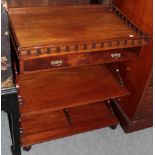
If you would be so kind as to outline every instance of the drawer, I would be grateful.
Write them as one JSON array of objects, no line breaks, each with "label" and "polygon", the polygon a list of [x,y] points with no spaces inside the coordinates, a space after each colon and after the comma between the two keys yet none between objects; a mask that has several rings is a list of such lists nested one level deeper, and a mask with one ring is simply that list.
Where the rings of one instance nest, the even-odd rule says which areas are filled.
[{"label": "drawer", "polygon": [[70,67],[79,66],[88,64],[88,53],[84,53],[80,54],[79,53],[77,54],[64,55],[54,56],[50,56],[35,58],[28,59],[24,60],[24,71],[34,71],[48,69],[53,69],[55,68],[68,67],[66,66]]},{"label": "drawer", "polygon": [[129,49],[112,50],[102,51],[83,53],[69,54],[53,56],[48,56],[32,58],[25,59],[23,63],[24,68],[24,72],[30,72],[40,70],[52,69],[66,67],[71,67],[87,65],[100,64],[110,62],[123,61],[132,59],[136,58],[139,54],[140,48],[133,48]]},{"label": "drawer", "polygon": [[92,64],[97,64],[110,62],[123,61],[132,59],[136,58],[139,54],[139,48],[133,48],[129,49],[125,49],[115,50],[102,51],[94,52],[90,53],[89,59],[89,63]]},{"label": "drawer", "polygon": [[[55,139],[71,135],[96,129],[114,125],[118,124],[118,121],[116,117],[113,113],[110,107],[103,102],[97,102],[99,103],[90,104],[82,106],[75,107],[64,110],[60,110],[46,113],[38,114],[33,115],[21,116],[21,123],[23,131],[23,133],[21,137],[22,146],[25,146],[34,144],[42,142],[49,140]],[[67,110],[68,117],[66,117],[66,112],[63,112]]]}]

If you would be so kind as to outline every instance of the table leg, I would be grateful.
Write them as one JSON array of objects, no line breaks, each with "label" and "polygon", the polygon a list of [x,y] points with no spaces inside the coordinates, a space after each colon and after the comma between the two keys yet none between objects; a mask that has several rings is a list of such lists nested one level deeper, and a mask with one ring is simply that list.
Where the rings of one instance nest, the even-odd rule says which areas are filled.
[{"label": "table leg", "polygon": [[2,106],[3,104],[2,111],[3,109],[6,113],[7,111],[9,122],[10,130],[12,142],[11,150],[13,155],[21,155],[21,149],[20,138],[20,134],[19,117],[20,115],[19,114],[18,99],[17,92],[15,89],[14,92],[10,92],[9,94],[2,94],[2,103],[3,101]]},{"label": "table leg", "polygon": [[13,114],[8,114],[10,118],[9,122],[10,121],[9,125],[10,123],[10,128],[12,140],[12,144],[11,149],[13,155],[21,155],[20,141],[19,136],[20,138],[19,123],[19,117],[14,113],[15,114],[11,113]]}]

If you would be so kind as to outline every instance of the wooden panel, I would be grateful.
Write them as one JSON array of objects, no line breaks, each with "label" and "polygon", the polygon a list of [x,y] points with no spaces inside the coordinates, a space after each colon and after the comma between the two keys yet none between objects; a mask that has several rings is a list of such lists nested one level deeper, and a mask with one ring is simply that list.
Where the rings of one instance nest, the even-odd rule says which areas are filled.
[{"label": "wooden panel", "polygon": [[153,125],[153,116],[149,116],[142,119],[138,120],[136,120],[131,122],[130,126],[124,126],[124,130],[126,133],[130,133],[131,132],[140,130],[154,126]]},{"label": "wooden panel", "polygon": [[37,71],[37,70],[52,69],[66,67],[82,66],[85,65],[100,64],[110,62],[123,61],[130,60],[136,58],[139,54],[140,48],[132,48],[130,49],[112,50],[108,51],[104,51],[85,53],[68,54],[62,55],[53,56],[51,55],[41,56],[32,57],[24,59],[23,62],[24,72]]},{"label": "wooden panel", "polygon": [[78,0],[79,4],[82,5],[87,4],[91,4],[91,0]]},{"label": "wooden panel", "polygon": [[135,119],[138,119],[148,117],[153,115],[153,89],[154,88],[150,87],[146,89],[146,92],[143,96],[141,102],[142,102],[140,106],[138,108],[136,112]]},{"label": "wooden panel", "polygon": [[29,0],[29,6],[32,7],[44,6],[48,6],[48,0]]},{"label": "wooden panel", "polygon": [[[66,46],[74,46],[72,47],[88,44],[88,50],[94,50],[101,49],[101,45],[97,43],[105,43],[105,47],[112,48],[117,48],[132,47],[145,45],[147,41],[147,37],[141,32],[124,17],[120,13],[116,16],[118,11],[114,8],[114,13],[110,7],[100,5],[94,6],[88,5],[90,6],[73,6],[37,8],[30,8],[10,9],[9,13],[11,24],[11,28],[14,33],[14,37],[16,37],[21,53],[24,51],[41,48],[45,48],[49,47],[54,49],[55,52],[60,52],[56,49],[61,48],[66,49]],[[126,21],[128,22],[129,26],[131,25],[133,27],[128,28]],[[82,46],[78,51],[84,50]],[[110,33],[104,33],[108,31]]]},{"label": "wooden panel", "polygon": [[49,0],[49,6],[54,5],[74,5],[72,4],[77,5],[79,4],[79,1],[77,0]]},{"label": "wooden panel", "polygon": [[94,52],[90,53],[89,58],[89,63],[92,64],[97,64],[114,62],[121,61],[131,60],[132,59],[137,58],[137,57],[139,54],[139,49],[137,48],[133,49],[124,49],[116,50],[112,50],[101,52],[102,51],[96,52]]},{"label": "wooden panel", "polygon": [[[148,33],[150,37],[149,45],[141,49],[141,57],[134,61],[120,63],[119,68],[125,84],[130,91],[131,92],[131,96],[126,97],[122,98],[119,102],[121,107],[130,120],[133,121],[135,120],[137,116],[133,116],[136,115],[136,111],[139,112],[138,108],[143,107],[143,103],[146,104],[142,102],[141,98],[146,87],[145,88],[146,83],[148,80],[149,75],[152,69],[152,49],[153,45],[152,40],[152,32],[153,28],[152,23],[153,17],[152,19],[153,13],[153,1],[151,0],[146,1],[144,0],[138,1],[140,0],[114,0],[115,3],[119,9],[124,12],[124,14],[130,18],[134,23],[144,31]],[[139,114],[143,117],[140,118],[139,116],[139,121],[144,118],[144,115]],[[150,105],[149,102],[147,106],[151,107],[151,103]],[[150,113],[148,113],[148,117],[150,117]],[[145,126],[141,125],[141,129]],[[130,125],[125,127],[130,128]],[[150,124],[150,121],[147,123]],[[145,117],[147,117],[146,113]],[[128,105],[131,104],[131,106]]]},{"label": "wooden panel", "polygon": [[148,117],[153,116],[153,87],[152,83],[153,78],[152,71],[149,76],[146,84],[144,89],[140,100],[140,104],[137,107],[134,115],[134,119],[138,119]]},{"label": "wooden panel", "polygon": [[120,124],[123,128],[126,133],[130,133],[131,132],[140,130],[146,128],[151,127],[153,124],[153,115],[151,116],[147,115],[147,117],[141,117],[141,118],[136,120],[136,119],[131,121],[123,110],[117,102],[118,101],[114,100],[112,102],[112,106],[115,113],[120,122]]},{"label": "wooden panel", "polygon": [[34,71],[48,69],[57,68],[68,67],[66,66],[70,67],[79,66],[88,64],[88,58],[89,60],[88,53],[84,53],[86,54],[77,54],[67,55],[53,56],[49,56],[37,58],[33,58],[24,60],[24,72],[29,71]]},{"label": "wooden panel", "polygon": [[90,4],[90,0],[8,0],[8,5],[10,8],[13,7],[34,7],[45,6],[60,5],[71,5],[86,4]]},{"label": "wooden panel", "polygon": [[111,98],[115,98],[129,94],[126,88],[122,86],[115,80],[106,67],[102,66],[90,66],[92,67],[87,67],[64,69],[55,70],[51,72],[50,70],[41,72],[31,73],[24,74],[24,77],[20,77],[19,84],[20,87],[19,92],[22,97],[22,104],[20,108],[21,115],[25,115],[39,113],[61,109],[66,107],[70,107],[106,100]]},{"label": "wooden panel", "polygon": [[[153,2],[152,0],[148,0],[147,3],[145,0],[141,0],[141,2],[138,0],[114,0],[116,5],[125,13],[128,17],[129,18],[134,21],[135,24],[143,30],[147,32],[151,37],[152,35],[152,29],[153,31],[152,23],[153,17],[152,19],[153,11]],[[126,5],[127,4],[129,5]]]},{"label": "wooden panel", "polygon": [[39,115],[22,116],[21,120],[23,130],[23,134],[21,138],[22,144],[22,146],[25,146],[38,143],[49,140],[67,136],[78,133],[108,126],[113,125],[115,125],[119,122],[116,118],[105,104],[106,103],[100,102],[102,103],[97,103],[78,107],[69,109],[70,116],[72,119],[72,125],[68,124],[64,114],[63,111],[58,111],[46,113]]},{"label": "wooden panel", "polygon": [[29,0],[8,0],[8,6],[11,7],[28,7],[29,5]]},{"label": "wooden panel", "polygon": [[79,5],[90,4],[90,0],[48,0],[48,6],[59,5]]}]

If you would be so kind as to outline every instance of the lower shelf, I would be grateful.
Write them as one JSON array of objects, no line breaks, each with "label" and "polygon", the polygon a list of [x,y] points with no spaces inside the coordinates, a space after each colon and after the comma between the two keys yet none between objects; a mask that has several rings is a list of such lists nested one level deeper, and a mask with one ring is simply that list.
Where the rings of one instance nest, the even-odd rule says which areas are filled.
[{"label": "lower shelf", "polygon": [[99,103],[92,104],[71,108],[69,109],[69,113],[73,124],[69,124],[65,115],[63,111],[63,110],[45,113],[44,114],[30,115],[23,116],[21,119],[21,123],[23,131],[23,133],[21,137],[22,146],[26,146],[46,141],[63,137],[79,133],[96,129],[113,125],[118,124],[118,120],[117,119],[113,114],[109,107],[103,102],[99,102]]},{"label": "lower shelf", "polygon": [[24,74],[24,76],[20,78],[19,83],[20,87],[19,91],[22,98],[22,104],[20,107],[20,114],[22,115],[39,114],[47,112],[52,111],[60,110],[64,108],[79,106],[86,104],[94,103],[99,102],[110,99],[114,99],[120,97],[128,95],[129,93],[125,86],[120,85],[120,83],[115,79],[106,66],[99,65],[95,66],[88,66],[75,68],[63,69],[51,71],[52,70],[37,72],[30,74]]}]

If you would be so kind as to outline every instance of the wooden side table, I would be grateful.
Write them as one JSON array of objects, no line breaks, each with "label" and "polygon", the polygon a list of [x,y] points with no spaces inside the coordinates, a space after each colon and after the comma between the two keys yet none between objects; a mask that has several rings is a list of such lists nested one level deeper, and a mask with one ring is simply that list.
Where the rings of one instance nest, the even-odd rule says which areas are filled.
[{"label": "wooden side table", "polygon": [[12,50],[15,59],[14,63],[21,64],[16,68],[21,72],[15,76],[18,87],[18,93],[20,97],[20,104],[19,104],[21,123],[21,133],[20,138],[22,147],[27,147],[34,144],[62,137],[103,127],[112,126],[118,124],[119,122],[113,111],[111,100],[117,99],[131,94],[125,85],[119,69],[112,70],[111,66],[120,62],[128,62],[137,59],[141,55],[140,51],[141,47],[147,45],[149,39],[148,35],[135,26],[116,6],[108,5],[87,5],[85,6],[68,6],[46,7],[24,8],[13,8],[9,9],[10,26],[11,34],[11,41],[14,46]]},{"label": "wooden side table", "polygon": [[[24,147],[28,150],[30,145],[86,131],[108,126],[114,129],[119,122],[114,112],[112,101],[121,97],[129,95],[130,93],[123,81],[119,68],[117,67],[117,63],[135,60],[141,55],[140,49],[148,43],[148,35],[143,32],[136,26],[116,7],[105,5],[101,6],[79,6],[28,8],[13,8],[9,10],[11,36],[11,55],[5,56],[6,52],[10,50],[4,50],[2,71],[3,75],[2,87],[2,109],[8,113],[11,134],[13,143],[12,148],[13,155],[21,155],[20,146]],[[13,77],[15,77],[16,83],[16,87],[14,86]],[[8,32],[4,30],[4,36],[8,36]],[[14,65],[11,65],[10,56]],[[11,66],[13,70],[14,75],[12,75]],[[116,68],[112,66],[116,63]]]}]

